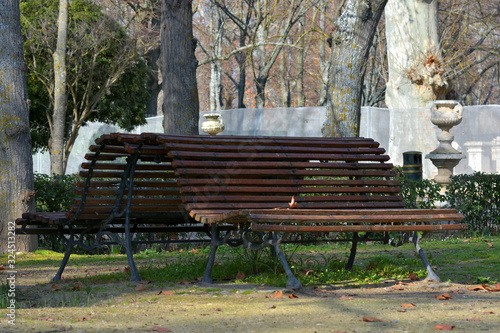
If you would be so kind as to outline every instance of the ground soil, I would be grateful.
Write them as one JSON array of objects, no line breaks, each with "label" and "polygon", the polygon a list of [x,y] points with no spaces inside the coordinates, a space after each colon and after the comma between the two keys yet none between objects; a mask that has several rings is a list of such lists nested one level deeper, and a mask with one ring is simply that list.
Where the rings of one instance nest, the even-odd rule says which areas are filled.
[{"label": "ground soil", "polygon": [[8,310],[1,310],[0,332],[224,332],[434,332],[440,329],[449,329],[459,332],[500,332],[500,292],[470,291],[471,285],[409,281],[401,282],[391,281],[355,287],[321,286],[309,287],[299,291],[290,291],[272,287],[231,282],[202,286],[190,283],[171,285],[152,283],[98,283],[83,285],[77,283],[78,278],[119,269],[124,264],[119,262],[66,268],[65,276],[77,278],[52,284],[48,281],[55,273],[56,267],[40,265],[21,268],[16,281],[16,291],[27,308],[16,309],[15,325],[8,324]]}]

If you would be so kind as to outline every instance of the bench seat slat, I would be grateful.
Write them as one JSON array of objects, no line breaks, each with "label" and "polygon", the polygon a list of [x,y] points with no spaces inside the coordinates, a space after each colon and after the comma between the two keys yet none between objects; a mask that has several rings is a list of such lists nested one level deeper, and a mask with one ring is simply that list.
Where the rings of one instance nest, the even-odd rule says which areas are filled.
[{"label": "bench seat slat", "polygon": [[[139,164],[135,166],[135,170],[150,170],[171,171],[174,169],[171,165],[165,164]],[[94,166],[94,170],[124,170],[127,164],[123,163],[96,163]],[[91,163],[85,162],[81,164],[82,169],[89,170]]]},{"label": "bench seat slat", "polygon": [[462,220],[463,216],[459,214],[429,214],[381,215],[354,215],[355,211],[352,215],[300,215],[299,211],[294,215],[259,214],[251,213],[248,214],[248,219],[250,222],[281,223],[392,223],[423,222],[431,222],[457,220]]},{"label": "bench seat slat", "polygon": [[[162,195],[168,196],[171,195],[179,195],[179,191],[174,189],[133,189],[133,195],[163,196]],[[98,189],[90,188],[87,193],[91,196],[95,195],[98,196],[114,196],[117,194],[118,188],[114,189]],[[78,195],[82,195],[85,190],[79,188],[74,191]],[[128,190],[125,190],[125,194],[128,194]]]},{"label": "bench seat slat", "polygon": [[[141,170],[134,173],[134,178],[176,178],[175,173],[170,171],[141,171]],[[92,177],[109,178],[120,178],[123,174],[123,172],[117,171],[102,171],[98,170],[93,172]],[[90,171],[82,170],[79,174],[83,177],[87,177],[89,172]]]},{"label": "bench seat slat", "polygon": [[[177,188],[178,186],[177,182],[174,180],[163,179],[158,181],[144,181],[142,180],[134,181],[134,188]],[[113,188],[117,189],[119,184],[120,184],[120,180],[103,180],[95,181],[97,180],[92,180],[89,185],[90,188]],[[85,184],[84,180],[77,183],[77,187],[84,188]]]},{"label": "bench seat slat", "polygon": [[457,230],[463,230],[467,229],[467,225],[461,224],[447,224],[425,225],[356,225],[344,226],[332,225],[312,226],[276,225],[256,224],[251,226],[253,231],[283,232],[287,233],[304,232],[320,233],[327,232],[399,232],[422,231],[434,231]]}]

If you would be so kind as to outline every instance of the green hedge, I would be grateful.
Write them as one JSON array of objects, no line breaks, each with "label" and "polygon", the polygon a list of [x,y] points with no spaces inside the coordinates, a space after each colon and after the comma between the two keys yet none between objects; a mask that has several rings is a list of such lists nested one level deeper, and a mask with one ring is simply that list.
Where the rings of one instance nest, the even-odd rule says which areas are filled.
[{"label": "green hedge", "polygon": [[81,178],[77,175],[50,175],[35,173],[34,178],[35,198],[37,211],[54,212],[61,212],[69,210],[75,197],[75,192],[77,181]]},{"label": "green hedge", "polygon": [[451,177],[452,181],[448,188],[447,199],[451,206],[464,214],[465,218],[465,222],[469,224],[469,233],[477,233],[485,235],[498,235],[500,231],[500,175],[477,172],[470,175],[456,175]]},{"label": "green hedge", "polygon": [[444,195],[440,194],[440,186],[432,180],[413,181],[404,177],[401,168],[397,168],[398,175],[397,177],[401,185],[401,193],[408,208],[432,208],[440,205],[445,202],[447,206],[457,209],[460,212],[464,214],[465,218],[464,222],[468,224],[469,228],[466,234],[497,235],[500,233],[500,175],[496,174],[489,174],[477,172],[473,174],[468,174],[456,175],[451,177],[451,184],[448,186],[447,191]]}]

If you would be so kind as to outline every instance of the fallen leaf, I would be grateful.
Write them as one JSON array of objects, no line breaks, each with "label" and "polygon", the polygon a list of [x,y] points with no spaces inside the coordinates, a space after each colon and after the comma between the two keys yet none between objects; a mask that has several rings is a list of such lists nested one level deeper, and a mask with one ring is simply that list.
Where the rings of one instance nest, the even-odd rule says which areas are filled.
[{"label": "fallen leaf", "polygon": [[58,291],[62,289],[61,287],[55,284],[52,284],[51,288],[53,292],[54,291]]},{"label": "fallen leaf", "polygon": [[439,324],[435,325],[434,329],[437,330],[451,330],[456,326],[452,325],[444,325]]},{"label": "fallen leaf", "polygon": [[90,320],[88,318],[84,317],[82,318],[77,318],[76,321],[83,321]]},{"label": "fallen leaf", "polygon": [[300,297],[294,294],[289,294],[289,298],[292,299],[298,298]]},{"label": "fallen leaf", "polygon": [[164,295],[166,296],[175,294],[172,292],[174,291],[161,291],[157,294],[160,295]]},{"label": "fallen leaf", "polygon": [[243,280],[245,278],[245,274],[243,272],[239,271],[238,271],[235,279],[238,280]]},{"label": "fallen leaf", "polygon": [[404,290],[404,288],[400,285],[394,285],[393,288],[395,290]]},{"label": "fallen leaf", "polygon": [[416,307],[415,306],[415,304],[409,303],[403,303],[402,302],[401,307],[408,308]]},{"label": "fallen leaf", "polygon": [[137,291],[143,291],[147,289],[145,288],[144,285],[141,284],[139,285],[134,289]]},{"label": "fallen leaf", "polygon": [[474,317],[469,319],[465,319],[465,321],[480,321],[482,320],[478,318],[474,316]]},{"label": "fallen leaf", "polygon": [[71,286],[70,290],[74,290],[78,291],[82,290],[83,286],[83,284],[82,283],[79,283],[75,284],[72,288]]},{"label": "fallen leaf", "polygon": [[283,293],[280,289],[279,291],[275,291],[273,297],[274,298],[281,298],[279,299],[283,298]]},{"label": "fallen leaf", "polygon": [[443,300],[454,299],[447,293],[446,293],[439,295],[435,295],[435,298],[438,300]]},{"label": "fallen leaf", "polygon": [[496,312],[492,311],[485,311],[484,314],[493,314]]},{"label": "fallen leaf", "polygon": [[484,240],[484,243],[485,241],[487,245],[492,248],[495,246],[487,240]]},{"label": "fallen leaf", "polygon": [[351,296],[344,296],[346,295],[342,296],[341,295],[340,299],[346,299],[351,300],[354,298]]},{"label": "fallen leaf", "polygon": [[406,309],[399,309],[396,311],[401,312],[406,312]]},{"label": "fallen leaf", "polygon": [[383,322],[385,321],[377,318],[371,317],[363,317],[362,321],[363,320],[365,322]]},{"label": "fallen leaf", "polygon": [[413,281],[419,280],[418,279],[418,275],[415,273],[410,273],[409,275],[409,279]]},{"label": "fallen leaf", "polygon": [[300,274],[307,276],[310,274],[314,273],[314,271],[313,270],[309,270],[303,269],[305,270],[302,270],[301,269]]},{"label": "fallen leaf", "polygon": [[277,307],[275,305],[271,305],[266,309],[274,309]]},{"label": "fallen leaf", "polygon": [[290,207],[288,208],[294,209],[292,208],[296,208],[298,207],[296,202],[295,201],[294,196],[292,196],[291,202],[289,204]]},{"label": "fallen leaf", "polygon": [[130,272],[130,268],[129,266],[125,266],[122,270],[122,273],[127,274],[131,273]]},{"label": "fallen leaf", "polygon": [[473,287],[467,288],[470,290],[475,291],[486,290],[484,291],[496,292],[500,291],[500,284],[495,284],[495,286],[494,287],[489,285],[483,284],[485,285],[478,285]]},{"label": "fallen leaf", "polygon": [[6,270],[5,269],[3,265],[0,265],[0,271]]}]

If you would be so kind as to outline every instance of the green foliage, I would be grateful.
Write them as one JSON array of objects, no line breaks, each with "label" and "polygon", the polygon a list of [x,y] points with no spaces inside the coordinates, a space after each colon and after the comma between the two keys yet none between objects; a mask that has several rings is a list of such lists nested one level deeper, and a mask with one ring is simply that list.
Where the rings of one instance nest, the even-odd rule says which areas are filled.
[{"label": "green foliage", "polygon": [[469,226],[468,233],[491,234],[498,235],[500,230],[500,175],[477,172],[471,175],[461,174],[463,175],[456,175],[451,177],[452,182],[448,187],[447,199],[452,207],[463,213],[465,217],[465,221]]},{"label": "green foliage", "polygon": [[[99,121],[107,123],[117,124],[125,130],[130,130],[135,126],[145,123],[145,115],[146,103],[149,98],[147,85],[150,69],[137,50],[137,43],[127,35],[126,28],[103,13],[100,6],[91,1],[75,0],[69,3],[69,14],[67,52],[68,111],[66,115],[66,141],[70,136],[72,130],[90,121]],[[27,75],[28,95],[31,103],[30,110],[30,123],[34,150],[43,150],[47,148],[50,135],[48,116],[53,112],[54,69],[52,56],[57,42],[57,20],[59,5],[59,0],[23,0],[20,5],[25,58],[28,68]]]},{"label": "green foliage", "polygon": [[36,211],[55,212],[64,212],[69,210],[75,197],[75,192],[77,181],[81,178],[76,175],[55,175],[51,176],[44,174],[34,173],[34,182],[36,206]]},{"label": "green foliage", "polygon": [[401,167],[395,168],[397,175],[397,179],[400,183],[402,196],[407,208],[422,208],[424,209],[436,207],[441,202],[445,201],[445,195],[440,194],[441,186],[433,181],[431,180],[425,179],[418,181],[411,180],[405,177]]}]

